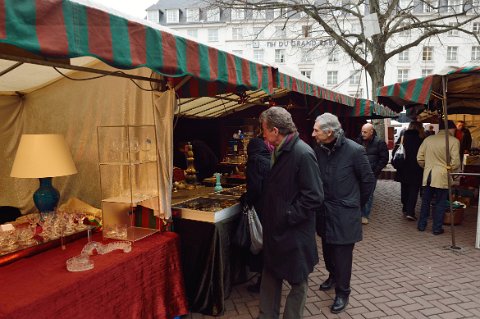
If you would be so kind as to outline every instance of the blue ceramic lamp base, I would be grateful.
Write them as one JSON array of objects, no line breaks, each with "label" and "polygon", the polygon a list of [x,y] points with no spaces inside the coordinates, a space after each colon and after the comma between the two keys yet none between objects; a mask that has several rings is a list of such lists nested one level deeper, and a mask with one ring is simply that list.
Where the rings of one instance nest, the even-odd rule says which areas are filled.
[{"label": "blue ceramic lamp base", "polygon": [[53,211],[56,207],[58,203],[60,196],[58,190],[55,189],[52,184],[52,177],[48,177],[44,178],[39,178],[40,186],[34,194],[33,198],[35,205],[40,212],[46,212]]}]

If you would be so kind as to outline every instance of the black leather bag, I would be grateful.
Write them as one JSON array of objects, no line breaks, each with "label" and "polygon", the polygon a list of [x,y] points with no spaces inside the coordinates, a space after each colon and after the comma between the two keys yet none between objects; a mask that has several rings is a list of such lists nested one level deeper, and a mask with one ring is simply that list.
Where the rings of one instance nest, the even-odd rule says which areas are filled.
[{"label": "black leather bag", "polygon": [[238,219],[238,223],[232,241],[234,245],[241,248],[250,249],[251,244],[250,233],[249,228],[248,211],[244,208]]}]

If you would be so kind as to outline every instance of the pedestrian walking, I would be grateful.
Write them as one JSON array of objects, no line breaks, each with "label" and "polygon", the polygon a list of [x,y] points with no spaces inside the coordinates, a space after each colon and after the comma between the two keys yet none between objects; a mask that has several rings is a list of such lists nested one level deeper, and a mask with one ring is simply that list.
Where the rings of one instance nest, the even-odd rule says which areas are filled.
[{"label": "pedestrian walking", "polygon": [[330,309],[332,313],[342,312],[348,304],[350,292],[350,283],[352,268],[354,243],[362,240],[361,207],[365,205],[374,189],[375,179],[364,147],[345,137],[340,123],[335,115],[329,113],[325,113],[316,118],[312,134],[316,142],[315,151],[319,166],[324,189],[324,204],[317,219],[317,232],[322,239],[322,248],[325,265],[329,273],[328,279],[320,285],[320,290],[325,291],[335,287],[335,300]]}]

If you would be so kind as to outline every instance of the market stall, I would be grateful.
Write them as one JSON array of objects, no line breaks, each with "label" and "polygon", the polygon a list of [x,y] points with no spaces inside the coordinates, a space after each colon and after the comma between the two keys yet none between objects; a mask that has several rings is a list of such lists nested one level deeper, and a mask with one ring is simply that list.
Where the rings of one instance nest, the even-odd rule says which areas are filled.
[{"label": "market stall", "polygon": [[[21,135],[27,133],[59,133],[64,135],[73,157],[78,174],[55,178],[53,183],[61,195],[60,204],[75,196],[96,207],[100,207],[101,197],[99,178],[99,153],[117,152],[111,144],[112,150],[100,150],[97,144],[97,128],[115,126],[127,127],[140,125],[155,126],[156,148],[155,161],[158,165],[159,194],[160,201],[153,211],[154,219],[168,219],[171,215],[171,198],[173,122],[178,96],[185,94],[193,99],[205,95],[228,94],[271,90],[273,73],[270,67],[244,59],[183,37],[161,26],[127,17],[87,1],[73,1],[63,0],[41,1],[6,2],[0,9],[0,129],[3,163],[0,167],[0,182],[3,191],[0,197],[0,205],[19,207],[24,213],[34,211],[32,195],[38,184],[38,179],[11,178],[10,172]],[[177,280],[175,284],[166,284],[166,290],[177,285],[175,303],[171,303],[171,292],[152,292],[149,297],[164,303],[168,311],[155,317],[163,318],[185,313],[185,297],[183,283]],[[175,253],[158,245],[156,253],[170,260],[169,269],[181,275],[178,261],[179,237],[173,236],[169,243]],[[42,259],[42,263],[48,264],[55,261],[43,254],[59,254],[56,249],[31,257]],[[66,277],[70,276],[58,261],[68,255],[60,253],[55,260],[57,268]],[[6,266],[14,271],[25,266],[23,261]],[[75,243],[67,246],[68,254],[82,245]],[[161,276],[153,280],[164,280],[167,272],[155,273]],[[48,277],[53,268],[47,268],[43,274]],[[23,296],[29,298],[27,289]],[[181,276],[168,277],[175,280]]]},{"label": "market stall", "polygon": [[[432,111],[437,111],[441,116],[447,128],[448,114],[478,114],[480,110],[480,67],[474,66],[472,67],[457,68],[451,67],[447,68],[444,72],[437,74],[430,75],[426,77],[403,82],[379,88],[377,94],[379,102],[391,108],[396,111],[400,111],[404,106],[406,109],[417,108],[421,111],[425,109]],[[451,249],[459,249],[456,245],[454,220],[455,212],[450,204],[452,242]],[[479,210],[477,221],[477,236],[475,244],[475,248],[480,248],[480,212]],[[452,203],[452,188],[449,179],[449,195],[450,203]],[[450,163],[449,151],[446,156],[447,163]],[[449,149],[448,139],[446,135],[446,149]],[[461,173],[448,172],[451,174],[462,175]]]}]

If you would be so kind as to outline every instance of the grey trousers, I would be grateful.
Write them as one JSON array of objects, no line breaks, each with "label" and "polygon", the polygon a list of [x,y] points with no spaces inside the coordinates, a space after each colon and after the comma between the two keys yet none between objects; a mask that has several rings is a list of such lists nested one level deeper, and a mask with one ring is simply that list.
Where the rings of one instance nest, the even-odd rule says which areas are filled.
[{"label": "grey trousers", "polygon": [[[260,310],[258,319],[278,319],[280,314],[280,307],[282,287],[283,280],[276,277],[264,267],[262,275],[262,280],[260,290]],[[298,319],[303,318],[303,313],[307,295],[308,285],[308,279],[300,283],[296,284],[290,284],[291,288],[287,297],[283,317],[283,319]]]}]

